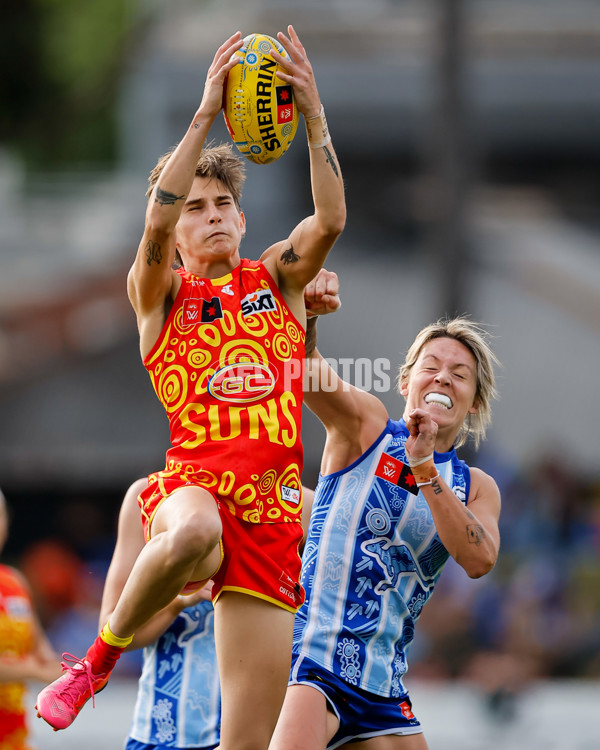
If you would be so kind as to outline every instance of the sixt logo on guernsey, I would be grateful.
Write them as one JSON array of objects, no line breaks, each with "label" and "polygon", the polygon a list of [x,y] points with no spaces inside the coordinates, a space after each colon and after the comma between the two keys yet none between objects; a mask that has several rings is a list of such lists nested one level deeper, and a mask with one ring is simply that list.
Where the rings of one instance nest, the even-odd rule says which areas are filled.
[{"label": "sixt logo on guernsey", "polygon": [[267,366],[261,364],[244,362],[229,364],[216,371],[209,381],[207,389],[212,396],[218,400],[237,403],[245,403],[259,400],[270,394],[275,387],[276,379]]},{"label": "sixt logo on guernsey", "polygon": [[191,326],[199,323],[209,323],[221,318],[223,318],[221,303],[218,297],[212,297],[211,300],[199,299],[184,299],[182,309],[182,326]]},{"label": "sixt logo on guernsey", "polygon": [[248,294],[241,301],[241,308],[243,317],[247,317],[254,314],[275,311],[276,305],[274,297],[272,293],[269,289],[265,289]]},{"label": "sixt logo on guernsey", "polygon": [[410,492],[415,495],[419,495],[419,490],[416,485],[416,481],[410,467],[397,459],[383,452],[375,472],[376,476],[385,480]]}]

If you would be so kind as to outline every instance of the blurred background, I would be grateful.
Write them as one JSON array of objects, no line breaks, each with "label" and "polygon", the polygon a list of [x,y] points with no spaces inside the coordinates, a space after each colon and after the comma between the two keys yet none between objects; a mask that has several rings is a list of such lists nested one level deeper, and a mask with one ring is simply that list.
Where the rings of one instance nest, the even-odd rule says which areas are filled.
[{"label": "blurred background", "polygon": [[[395,418],[404,406],[394,390],[395,372],[418,329],[444,314],[466,313],[489,327],[502,365],[492,427],[476,458],[467,448],[462,457],[492,473],[503,491],[501,558],[492,574],[473,582],[451,561],[422,617],[407,679],[432,723],[426,725],[431,748],[593,748],[600,737],[592,723],[600,682],[600,453],[595,406],[600,358],[600,6],[597,0],[174,0],[23,0],[5,5],[0,33],[0,358],[0,485],[12,510],[11,534],[2,557],[28,575],[48,635],[58,651],[82,652],[96,631],[99,599],[115,536],[118,508],[129,482],[162,466],[168,442],[167,422],[139,357],[135,319],[126,296],[125,279],[141,237],[147,176],[159,156],[182,137],[201,98],[205,75],[215,50],[232,31],[275,33],[294,23],[313,65],[347,187],[348,224],[326,264],[340,275],[343,311],[320,323],[320,350],[341,364],[352,381],[379,394]],[[248,165],[243,206],[249,223],[241,254],[255,259],[311,211],[307,150],[302,127],[286,155],[274,165]],[[324,435],[319,423],[307,412],[303,432],[306,456],[305,483],[315,485]],[[133,656],[119,668],[123,677],[134,677],[140,661]],[[211,132],[216,141],[229,140],[221,117]],[[458,708],[449,715],[448,680]],[[482,722],[481,734],[473,733],[474,711]]]}]

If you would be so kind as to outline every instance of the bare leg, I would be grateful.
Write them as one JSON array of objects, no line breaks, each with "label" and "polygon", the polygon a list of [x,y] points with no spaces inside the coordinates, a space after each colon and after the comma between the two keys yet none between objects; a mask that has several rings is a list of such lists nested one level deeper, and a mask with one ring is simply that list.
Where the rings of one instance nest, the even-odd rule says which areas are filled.
[{"label": "bare leg", "polygon": [[159,507],[152,525],[152,537],[141,552],[136,561],[110,620],[111,631],[117,636],[126,637],[132,634],[151,617],[170,602],[177,595],[188,581],[209,578],[218,566],[220,554],[219,544],[222,528],[217,506],[211,494],[197,487],[187,487],[176,492]]},{"label": "bare leg", "polygon": [[[158,508],[152,528],[153,537],[140,553],[133,567],[110,620],[112,635],[125,639],[173,599],[188,581],[209,578],[217,567],[220,555],[219,542],[222,532],[221,520],[216,503],[209,493],[197,487],[190,486],[176,492]],[[121,652],[122,644],[108,642],[102,635],[97,637],[87,652],[84,660],[78,661],[53,683],[39,693],[36,704],[38,715],[56,730],[70,726],[87,700],[106,686],[111,671]]]},{"label": "bare leg", "polygon": [[285,700],[268,750],[325,750],[328,742],[334,736],[339,724],[336,716],[328,710],[325,696],[318,690],[308,685],[293,685],[288,687]]},{"label": "bare leg", "polygon": [[402,736],[396,735],[386,735],[351,744],[352,750],[428,750],[428,746],[423,733]]},{"label": "bare leg", "polygon": [[285,695],[291,661],[293,614],[260,598],[235,592],[224,591],[215,604],[215,637],[222,693],[221,750],[267,750]]}]

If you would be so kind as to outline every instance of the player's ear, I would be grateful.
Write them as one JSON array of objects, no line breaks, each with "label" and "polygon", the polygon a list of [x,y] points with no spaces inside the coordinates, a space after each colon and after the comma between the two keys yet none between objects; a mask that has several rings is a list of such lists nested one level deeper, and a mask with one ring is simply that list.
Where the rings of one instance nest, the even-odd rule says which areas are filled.
[{"label": "player's ear", "polygon": [[242,236],[244,236],[246,232],[246,222],[245,215],[243,211],[240,211],[239,216],[240,214],[241,228],[241,232]]},{"label": "player's ear", "polygon": [[468,408],[468,413],[472,414],[476,414],[479,410],[480,404],[479,398],[475,397],[472,406]]},{"label": "player's ear", "polygon": [[400,394],[406,399],[408,395],[408,379],[403,377],[400,381],[398,391],[399,389]]}]

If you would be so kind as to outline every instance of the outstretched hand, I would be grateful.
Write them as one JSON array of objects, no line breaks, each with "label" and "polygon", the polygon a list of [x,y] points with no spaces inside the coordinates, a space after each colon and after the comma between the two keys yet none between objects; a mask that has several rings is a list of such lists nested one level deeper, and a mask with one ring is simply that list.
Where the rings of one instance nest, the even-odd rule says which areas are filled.
[{"label": "outstretched hand", "polygon": [[234,53],[242,47],[243,41],[239,30],[222,44],[216,52],[207,74],[200,110],[208,116],[214,118],[222,107],[224,86],[228,73],[233,67],[241,62],[241,58]]},{"label": "outstretched hand", "polygon": [[305,307],[308,318],[335,312],[341,307],[341,301],[339,295],[339,280],[336,272],[330,272],[322,268],[314,279],[305,287],[304,294]]},{"label": "outstretched hand", "polygon": [[273,48],[270,53],[279,66],[277,77],[292,85],[298,109],[305,117],[315,117],[320,113],[321,104],[311,63],[308,59],[307,54],[293,26],[288,25],[288,37],[282,31],[276,35],[290,57],[286,59]]}]

